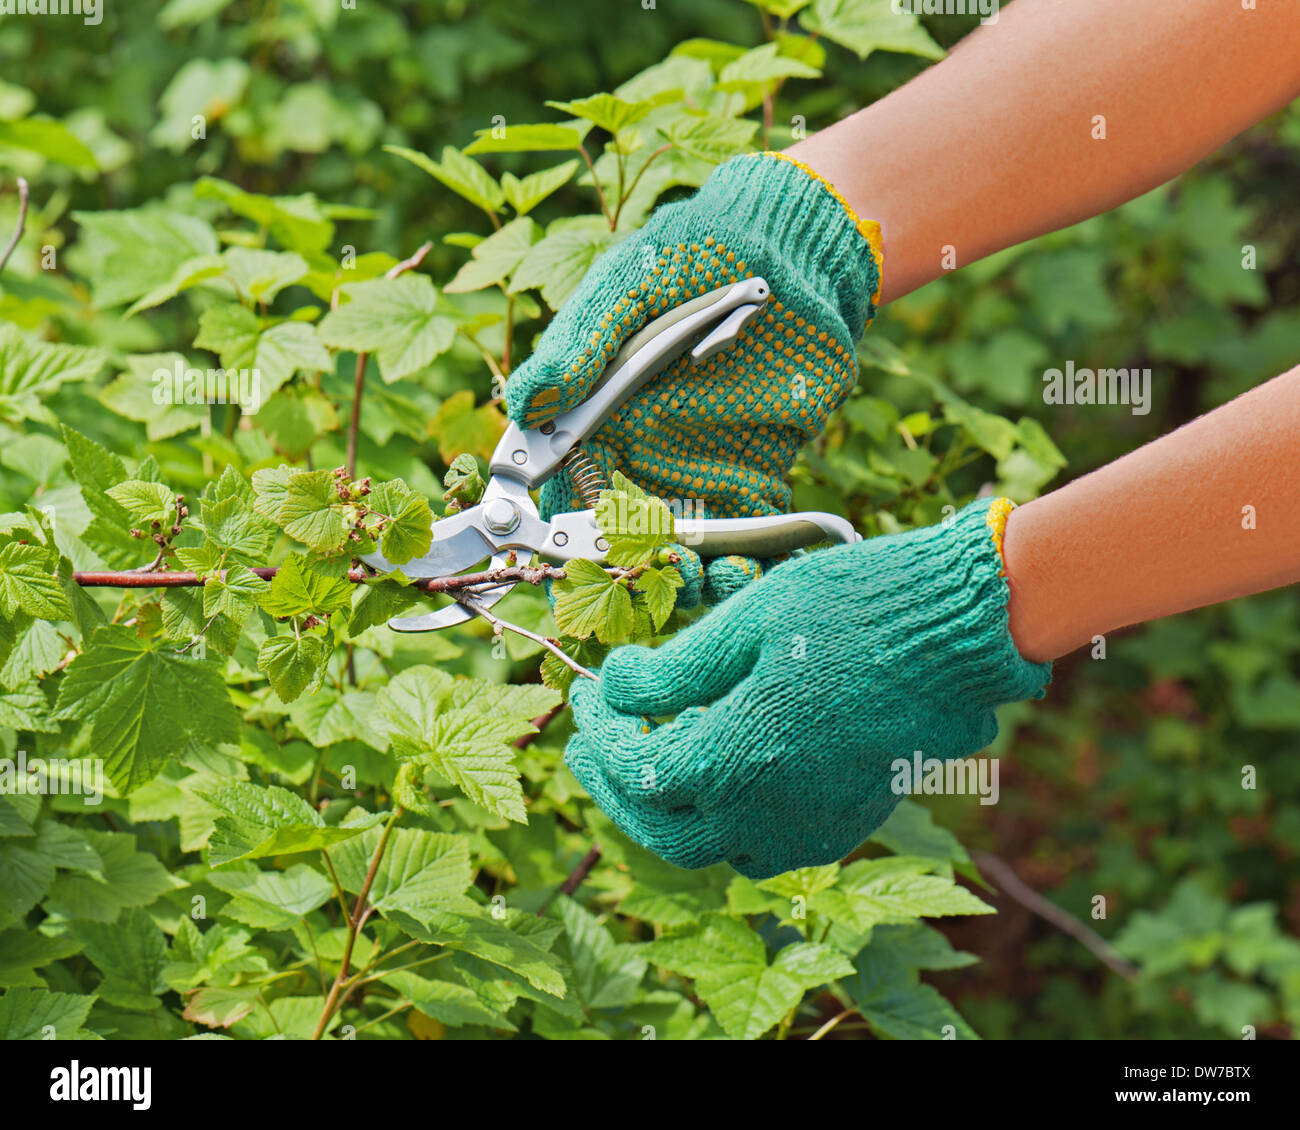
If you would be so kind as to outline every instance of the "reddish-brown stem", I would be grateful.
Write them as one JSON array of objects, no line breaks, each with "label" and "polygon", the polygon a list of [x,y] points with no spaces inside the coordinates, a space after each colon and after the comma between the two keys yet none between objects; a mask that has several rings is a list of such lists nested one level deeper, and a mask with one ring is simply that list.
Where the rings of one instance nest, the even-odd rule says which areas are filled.
[{"label": "reddish-brown stem", "polygon": [[28,182],[21,176],[16,179],[19,196],[19,214],[15,232],[0,258],[0,272],[2,272],[24,233],[29,201],[29,193]]},{"label": "reddish-brown stem", "polygon": [[[361,404],[364,391],[365,373],[369,354],[365,352],[358,353],[354,380],[354,392],[347,441],[347,452],[346,463],[350,476],[355,474],[357,446],[358,442]],[[419,265],[432,248],[432,241],[426,241],[412,256],[394,265],[385,275],[385,279],[394,279]]]},{"label": "reddish-brown stem", "polygon": [[346,465],[350,477],[355,477],[356,461],[362,400],[364,392],[365,374],[369,355],[363,352],[357,354],[354,378],[354,387],[349,426],[347,438]]},{"label": "reddish-brown stem", "polygon": [[616,228],[624,205],[631,196],[650,165],[657,157],[675,147],[671,142],[660,147],[649,156],[635,176],[620,200],[615,215],[612,227]]},{"label": "reddish-brown stem", "polygon": [[584,146],[579,145],[579,151],[592,176],[602,213],[609,225],[611,231],[615,230],[616,222],[615,216],[609,210],[601,184],[593,163]]},{"label": "reddish-brown stem", "polygon": [[565,880],[559,889],[543,903],[537,912],[537,916],[543,916],[556,894],[572,895],[585,879],[601,858],[601,850],[598,844],[593,844],[588,852]]},{"label": "reddish-brown stem", "polygon": [[[537,566],[508,566],[492,570],[434,578],[423,578],[412,581],[409,586],[425,593],[449,593],[479,586],[510,582],[540,584],[547,580],[563,580],[566,572],[560,567],[542,564]],[[85,587],[160,588],[193,587],[202,585],[205,579],[192,572],[165,572],[143,573],[128,571],[112,572],[73,572],[73,582]],[[362,583],[375,576],[360,567],[348,570],[348,581]],[[256,567],[248,570],[266,580],[272,579],[278,571],[277,567]],[[224,578],[225,570],[211,575]]]}]

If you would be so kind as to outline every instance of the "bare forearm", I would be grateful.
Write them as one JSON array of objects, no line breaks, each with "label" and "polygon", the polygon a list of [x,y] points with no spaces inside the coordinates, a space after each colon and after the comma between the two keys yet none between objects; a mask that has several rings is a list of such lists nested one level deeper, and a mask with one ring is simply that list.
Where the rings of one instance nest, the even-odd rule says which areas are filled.
[{"label": "bare forearm", "polygon": [[884,240],[884,303],[914,290],[953,265],[943,249],[951,246],[958,266],[1117,206],[1179,174],[1244,129],[1300,95],[1300,2],[1261,0],[1253,11],[1237,0],[1018,0],[1004,9],[997,23],[977,29],[944,60],[879,102],[796,145],[789,152],[828,178],[860,215],[880,221]]},{"label": "bare forearm", "polygon": [[1068,485],[1011,512],[1003,545],[1011,597],[1009,609],[1011,631],[1022,656],[1035,661],[1054,659],[1111,630],[1300,580],[1300,370],[1299,366],[1180,429]]}]

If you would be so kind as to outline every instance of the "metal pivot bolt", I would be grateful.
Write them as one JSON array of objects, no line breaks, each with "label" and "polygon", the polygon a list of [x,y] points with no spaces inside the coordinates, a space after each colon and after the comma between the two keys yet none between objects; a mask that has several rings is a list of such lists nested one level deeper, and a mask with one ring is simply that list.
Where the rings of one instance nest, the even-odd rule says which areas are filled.
[{"label": "metal pivot bolt", "polygon": [[505,535],[510,533],[518,527],[520,520],[519,512],[515,504],[506,498],[498,498],[490,501],[484,505],[484,523],[488,531],[497,535]]}]

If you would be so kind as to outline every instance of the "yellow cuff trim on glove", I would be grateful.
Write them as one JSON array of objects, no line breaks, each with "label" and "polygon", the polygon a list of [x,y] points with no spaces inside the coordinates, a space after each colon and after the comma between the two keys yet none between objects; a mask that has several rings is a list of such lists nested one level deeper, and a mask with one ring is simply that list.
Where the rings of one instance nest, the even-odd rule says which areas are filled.
[{"label": "yellow cuff trim on glove", "polygon": [[1001,575],[1005,575],[1005,562],[1003,554],[1003,544],[1006,523],[1009,515],[1016,505],[1013,501],[1005,497],[1001,497],[994,500],[986,513],[986,522],[990,530],[993,543],[1003,564]]},{"label": "yellow cuff trim on glove", "polygon": [[876,263],[878,284],[870,299],[874,305],[878,302],[883,276],[883,239],[879,223],[871,220],[862,220],[831,182],[818,172],[803,162],[785,153],[776,151],[763,151],[762,155],[785,161],[793,165],[824,186],[845,210],[858,231],[866,240],[871,250]]}]

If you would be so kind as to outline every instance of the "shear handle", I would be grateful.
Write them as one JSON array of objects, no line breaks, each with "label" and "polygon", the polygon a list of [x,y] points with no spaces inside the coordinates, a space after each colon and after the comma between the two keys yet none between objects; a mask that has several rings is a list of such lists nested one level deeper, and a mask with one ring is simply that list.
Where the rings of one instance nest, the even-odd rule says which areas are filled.
[{"label": "shear handle", "polygon": [[532,489],[553,475],[567,452],[595,432],[624,402],[689,348],[698,361],[730,345],[770,298],[770,288],[762,278],[750,278],[715,290],[674,308],[631,337],[610,362],[592,394],[583,402],[540,427],[525,430],[510,422],[490,461],[491,475],[506,475]]}]

